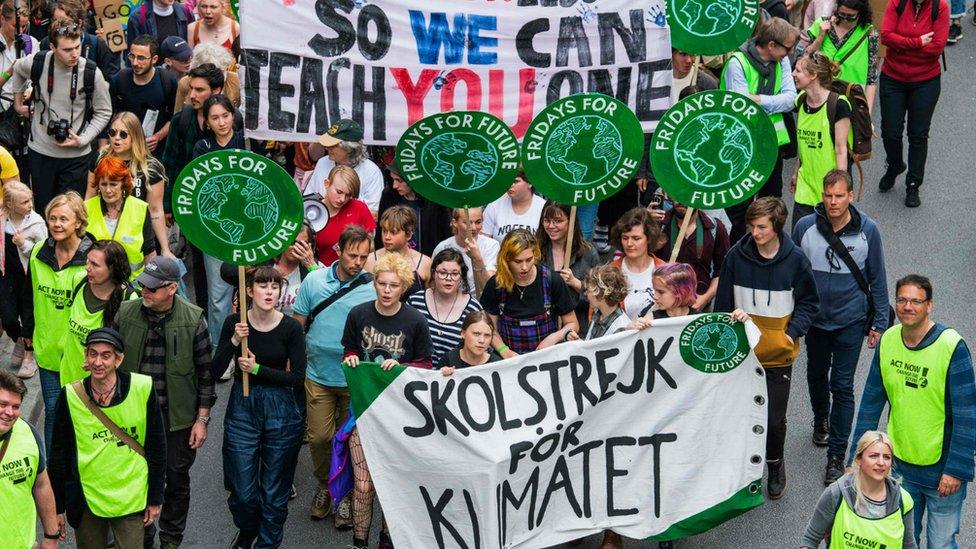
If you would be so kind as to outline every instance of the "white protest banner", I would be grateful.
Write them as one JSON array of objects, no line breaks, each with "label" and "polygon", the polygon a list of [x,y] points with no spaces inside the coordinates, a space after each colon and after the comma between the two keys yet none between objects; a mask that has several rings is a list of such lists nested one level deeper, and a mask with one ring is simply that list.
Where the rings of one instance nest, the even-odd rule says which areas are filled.
[{"label": "white protest banner", "polygon": [[538,111],[561,97],[585,91],[615,96],[636,113],[648,133],[670,105],[671,68],[670,45],[663,0],[503,0],[373,0],[241,0],[245,125],[249,137],[289,141],[313,141],[340,118],[353,118],[365,128],[365,143],[394,145],[409,125],[432,113],[460,110],[488,112],[509,123],[519,140]]},{"label": "white protest banner", "polygon": [[458,370],[452,377],[413,368],[396,368],[388,373],[371,364],[345,369],[367,462],[396,546],[432,548],[548,547],[610,528],[629,538],[675,539],[699,533],[761,504],[766,422],[766,393],[763,371],[752,350],[760,335],[754,325],[737,323],[724,313],[657,321],[649,330],[626,332],[591,341],[570,342],[487,366]]}]

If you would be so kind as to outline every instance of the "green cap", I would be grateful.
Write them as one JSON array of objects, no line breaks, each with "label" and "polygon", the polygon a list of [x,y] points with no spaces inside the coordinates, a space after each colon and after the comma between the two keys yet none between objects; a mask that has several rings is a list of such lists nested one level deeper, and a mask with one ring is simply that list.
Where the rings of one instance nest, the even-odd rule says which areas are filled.
[{"label": "green cap", "polygon": [[364,136],[363,128],[357,123],[350,119],[341,119],[330,127],[325,134],[319,138],[319,142],[322,146],[331,147],[339,144],[340,141],[359,142],[363,140]]}]

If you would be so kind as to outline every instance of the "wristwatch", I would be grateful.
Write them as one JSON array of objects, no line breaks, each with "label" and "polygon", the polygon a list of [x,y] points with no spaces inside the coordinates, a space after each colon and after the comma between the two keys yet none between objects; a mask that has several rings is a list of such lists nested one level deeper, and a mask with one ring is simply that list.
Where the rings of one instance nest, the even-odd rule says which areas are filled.
[{"label": "wristwatch", "polygon": [[53,540],[59,540],[60,538],[60,532],[56,532],[53,534],[49,534],[45,532],[44,535],[44,539]]},{"label": "wristwatch", "polygon": [[209,424],[210,420],[210,416],[197,416],[196,421],[203,423],[205,426]]}]

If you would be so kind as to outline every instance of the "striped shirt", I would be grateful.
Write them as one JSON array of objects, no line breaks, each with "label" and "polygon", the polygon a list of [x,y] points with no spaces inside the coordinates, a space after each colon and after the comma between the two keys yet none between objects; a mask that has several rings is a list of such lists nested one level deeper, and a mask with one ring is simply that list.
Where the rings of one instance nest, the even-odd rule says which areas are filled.
[{"label": "striped shirt", "polygon": [[[144,306],[140,309],[147,316],[148,328],[142,362],[139,366],[139,373],[151,376],[161,410],[165,411],[169,408],[166,389],[166,347],[164,335],[165,322],[170,313],[157,313]],[[193,346],[194,367],[198,381],[197,408],[211,408],[216,401],[215,384],[210,371],[212,348],[205,315],[201,315],[194,337]]]},{"label": "striped shirt", "polygon": [[[428,303],[426,299],[426,289],[412,294],[407,298],[407,304],[419,311],[427,320],[433,345],[433,351],[432,362],[435,369],[440,368],[440,362],[447,352],[458,347],[461,342],[461,327],[465,318],[472,312],[479,311],[483,309],[480,303],[472,296],[467,296],[468,302],[459,316],[451,323],[443,323],[436,320],[428,307]],[[465,298],[463,294],[459,299]]]}]

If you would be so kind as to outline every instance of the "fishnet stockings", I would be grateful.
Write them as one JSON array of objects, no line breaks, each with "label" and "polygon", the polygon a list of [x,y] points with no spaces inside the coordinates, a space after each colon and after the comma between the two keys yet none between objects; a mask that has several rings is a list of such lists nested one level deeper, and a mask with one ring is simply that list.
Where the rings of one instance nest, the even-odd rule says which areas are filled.
[{"label": "fishnet stockings", "polygon": [[358,429],[354,429],[349,440],[349,446],[353,467],[354,478],[353,501],[353,532],[355,538],[367,540],[370,530],[373,511],[374,487],[360,440]]}]

